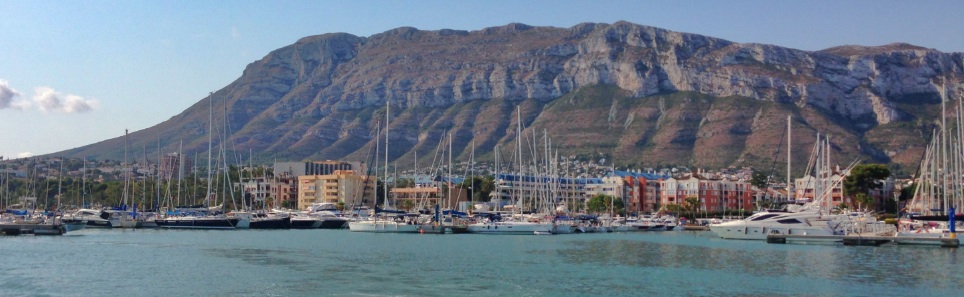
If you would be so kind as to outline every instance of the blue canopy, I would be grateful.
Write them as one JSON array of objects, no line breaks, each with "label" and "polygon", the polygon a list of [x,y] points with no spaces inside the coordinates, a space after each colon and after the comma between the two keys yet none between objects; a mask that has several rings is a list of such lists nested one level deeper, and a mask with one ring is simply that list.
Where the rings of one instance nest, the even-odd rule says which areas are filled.
[{"label": "blue canopy", "polygon": [[9,213],[16,215],[27,215],[28,213],[28,211],[26,210],[17,210],[7,209],[6,212]]}]

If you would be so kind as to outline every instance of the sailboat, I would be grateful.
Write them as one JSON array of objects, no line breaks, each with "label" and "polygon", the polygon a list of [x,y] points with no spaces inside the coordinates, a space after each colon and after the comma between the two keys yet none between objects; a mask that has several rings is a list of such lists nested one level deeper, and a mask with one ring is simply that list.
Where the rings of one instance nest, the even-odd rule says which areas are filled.
[{"label": "sailboat", "polygon": [[[252,213],[250,213],[250,218],[249,229],[290,229],[292,226],[292,216],[286,212],[282,211],[275,212],[270,210],[266,203],[261,180],[267,181],[266,170],[262,171],[266,174],[260,179],[256,177],[251,154],[249,151],[249,166],[252,170],[248,182],[243,184],[254,183],[254,189],[251,194],[255,197],[252,201]],[[261,200],[261,210],[253,210],[253,205],[256,200]],[[238,175],[240,175],[246,170],[241,170]],[[238,178],[243,181],[243,177]]]},{"label": "sailboat", "polygon": [[[380,216],[378,212],[378,206],[371,216],[364,220],[352,221],[348,223],[350,232],[399,233],[420,233],[420,226],[417,221],[409,216],[404,214],[392,216]],[[386,101],[385,149],[385,180],[388,180],[388,140],[389,112],[390,102]],[[389,199],[387,197],[388,191],[386,182],[384,193],[386,194],[385,205],[387,209]],[[377,154],[377,137],[376,135],[376,156]]]},{"label": "sailboat", "polygon": [[133,214],[126,209],[129,204],[129,194],[131,175],[133,169],[130,165],[128,159],[128,148],[129,144],[128,139],[128,132],[125,128],[125,153],[124,164],[125,178],[124,187],[122,194],[121,206],[109,208],[104,211],[108,216],[112,228],[136,228],[136,221]]},{"label": "sailboat", "polygon": [[[926,243],[921,241],[914,241],[913,238],[932,238],[957,237],[961,232],[961,221],[964,217],[960,212],[964,204],[964,192],[959,181],[964,179],[961,174],[964,160],[964,107],[962,101],[958,100],[956,123],[951,124],[957,129],[952,129],[947,125],[946,106],[946,87],[942,86],[941,93],[941,108],[942,120],[940,128],[934,131],[931,142],[926,149],[918,171],[915,191],[911,200],[906,207],[907,215],[899,220],[899,229],[895,236],[898,243]],[[955,223],[951,226],[952,216]],[[909,238],[912,240],[900,240]],[[927,243],[937,243],[932,241]]]},{"label": "sailboat", "polygon": [[[225,216],[223,213],[223,203],[218,206],[184,213],[178,212],[172,213],[165,217],[160,217],[155,220],[157,227],[170,229],[248,229],[250,220],[246,218],[232,217]],[[213,93],[209,93],[209,115],[208,162],[207,193],[205,199],[209,204],[213,204],[214,198],[217,196],[212,194],[211,155],[213,148],[212,140],[213,126]]]},{"label": "sailboat", "polygon": [[55,219],[52,224],[60,223],[62,225],[65,232],[79,231],[85,228],[88,222],[81,220],[67,220],[64,213],[64,208],[62,203],[62,180],[63,182],[62,174],[64,170],[63,166],[64,164],[63,159],[61,162],[60,175],[58,178],[57,210]]},{"label": "sailboat", "polygon": [[[516,194],[516,204],[513,208],[513,213],[510,218],[503,220],[500,215],[491,215],[481,222],[468,225],[467,230],[470,233],[487,234],[506,234],[533,235],[552,234],[555,228],[553,223],[547,223],[539,221],[529,221],[524,219],[516,212],[520,210],[523,204],[522,189],[520,187]],[[519,165],[519,179],[523,179],[522,164],[522,147],[521,143],[522,139],[521,108],[517,108],[517,154]]]}]

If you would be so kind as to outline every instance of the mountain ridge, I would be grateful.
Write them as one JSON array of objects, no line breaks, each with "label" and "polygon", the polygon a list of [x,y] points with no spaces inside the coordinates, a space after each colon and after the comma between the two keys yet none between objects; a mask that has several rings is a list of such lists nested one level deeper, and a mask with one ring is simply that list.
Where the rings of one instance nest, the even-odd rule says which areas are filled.
[{"label": "mountain ridge", "polygon": [[[592,151],[586,143],[562,141],[570,134],[602,139],[621,121],[624,127],[616,142],[603,145],[592,153],[610,155],[625,164],[654,165],[638,152],[662,157],[664,148],[674,150],[659,162],[693,166],[763,166],[781,158],[752,147],[767,144],[754,126],[785,126],[785,114],[796,114],[801,124],[839,136],[839,154],[910,168],[922,152],[935,115],[934,102],[939,103],[938,84],[945,79],[952,99],[961,95],[962,53],[946,53],[902,43],[879,46],[839,46],[817,51],[802,51],[773,45],[736,43],[722,39],[617,21],[613,24],[583,23],[569,28],[539,27],[516,23],[472,31],[446,29],[426,31],[404,26],[364,38],[345,33],[330,33],[304,37],[249,64],[238,79],[214,93],[216,119],[229,123],[228,150],[254,153],[257,159],[363,159],[373,145],[376,124],[384,120],[385,102],[392,104],[390,159],[411,162],[414,150],[427,157],[442,135],[454,130],[460,146],[467,148],[473,139],[480,145],[477,157],[489,154],[497,144],[511,143],[515,137],[515,118],[505,114],[522,105],[527,133],[553,127],[563,154]],[[207,97],[165,122],[131,134],[133,147],[160,142],[163,152],[175,152],[181,139],[187,151],[207,151]],[[53,155],[115,157],[123,150],[122,136]],[[566,112],[545,109],[560,99],[584,102],[584,106],[569,106]],[[748,123],[746,114],[722,110],[745,103],[756,109]],[[882,129],[911,143],[896,143],[878,135]],[[580,117],[604,117],[606,126]],[[793,142],[796,149],[807,144],[804,137]],[[588,107],[600,103],[610,110]],[[744,148],[737,153],[722,146]],[[713,156],[714,151],[726,152],[725,157]],[[784,116],[769,115],[779,110]],[[565,128],[573,125],[594,127]]]}]

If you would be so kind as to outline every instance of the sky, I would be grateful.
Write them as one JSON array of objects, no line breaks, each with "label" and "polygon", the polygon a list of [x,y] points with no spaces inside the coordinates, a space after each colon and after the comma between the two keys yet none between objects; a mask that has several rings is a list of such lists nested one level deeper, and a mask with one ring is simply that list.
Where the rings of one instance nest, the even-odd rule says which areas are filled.
[{"label": "sky", "polygon": [[476,30],[515,22],[536,26],[570,27],[583,22],[613,23],[621,20],[683,32],[693,33],[746,43],[764,43],[804,50],[817,50],[840,45],[880,45],[903,42],[947,52],[964,52],[960,29],[964,28],[964,1],[606,1],[519,1],[499,0],[477,1],[285,1],[212,1],[208,0],[122,1],[88,1],[0,0],[0,155],[7,159],[49,154],[97,142],[153,126],[176,115],[198,101],[240,77],[245,66],[306,36],[337,32],[368,36],[406,25],[425,30],[451,29]]}]

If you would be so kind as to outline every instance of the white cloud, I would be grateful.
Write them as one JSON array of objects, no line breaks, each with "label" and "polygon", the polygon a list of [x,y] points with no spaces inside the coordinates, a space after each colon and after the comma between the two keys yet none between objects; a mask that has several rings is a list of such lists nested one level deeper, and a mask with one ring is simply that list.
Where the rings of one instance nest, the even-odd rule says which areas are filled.
[{"label": "white cloud", "polygon": [[62,105],[60,97],[60,94],[51,88],[47,87],[36,87],[34,93],[33,100],[39,104],[39,108],[43,111],[55,111],[59,109]]},{"label": "white cloud", "polygon": [[84,99],[83,97],[71,94],[64,95],[48,87],[36,87],[33,99],[38,105],[41,111],[48,112],[79,113],[83,113],[90,112],[98,106],[98,101],[90,99]]},{"label": "white cloud", "polygon": [[236,40],[240,39],[241,35],[241,34],[238,28],[233,26],[232,25],[231,32],[231,37],[235,40]]},{"label": "white cloud", "polygon": [[34,155],[30,152],[19,152],[21,153],[17,153],[16,157],[19,158],[28,158],[33,156]]},{"label": "white cloud", "polygon": [[92,111],[97,102],[94,100],[86,100],[80,96],[72,95],[68,95],[65,102],[64,107],[64,112],[69,113],[84,113]]},{"label": "white cloud", "polygon": [[24,102],[15,102],[12,100],[22,94],[17,91],[9,86],[7,81],[0,79],[0,110],[5,109],[24,109]]}]

